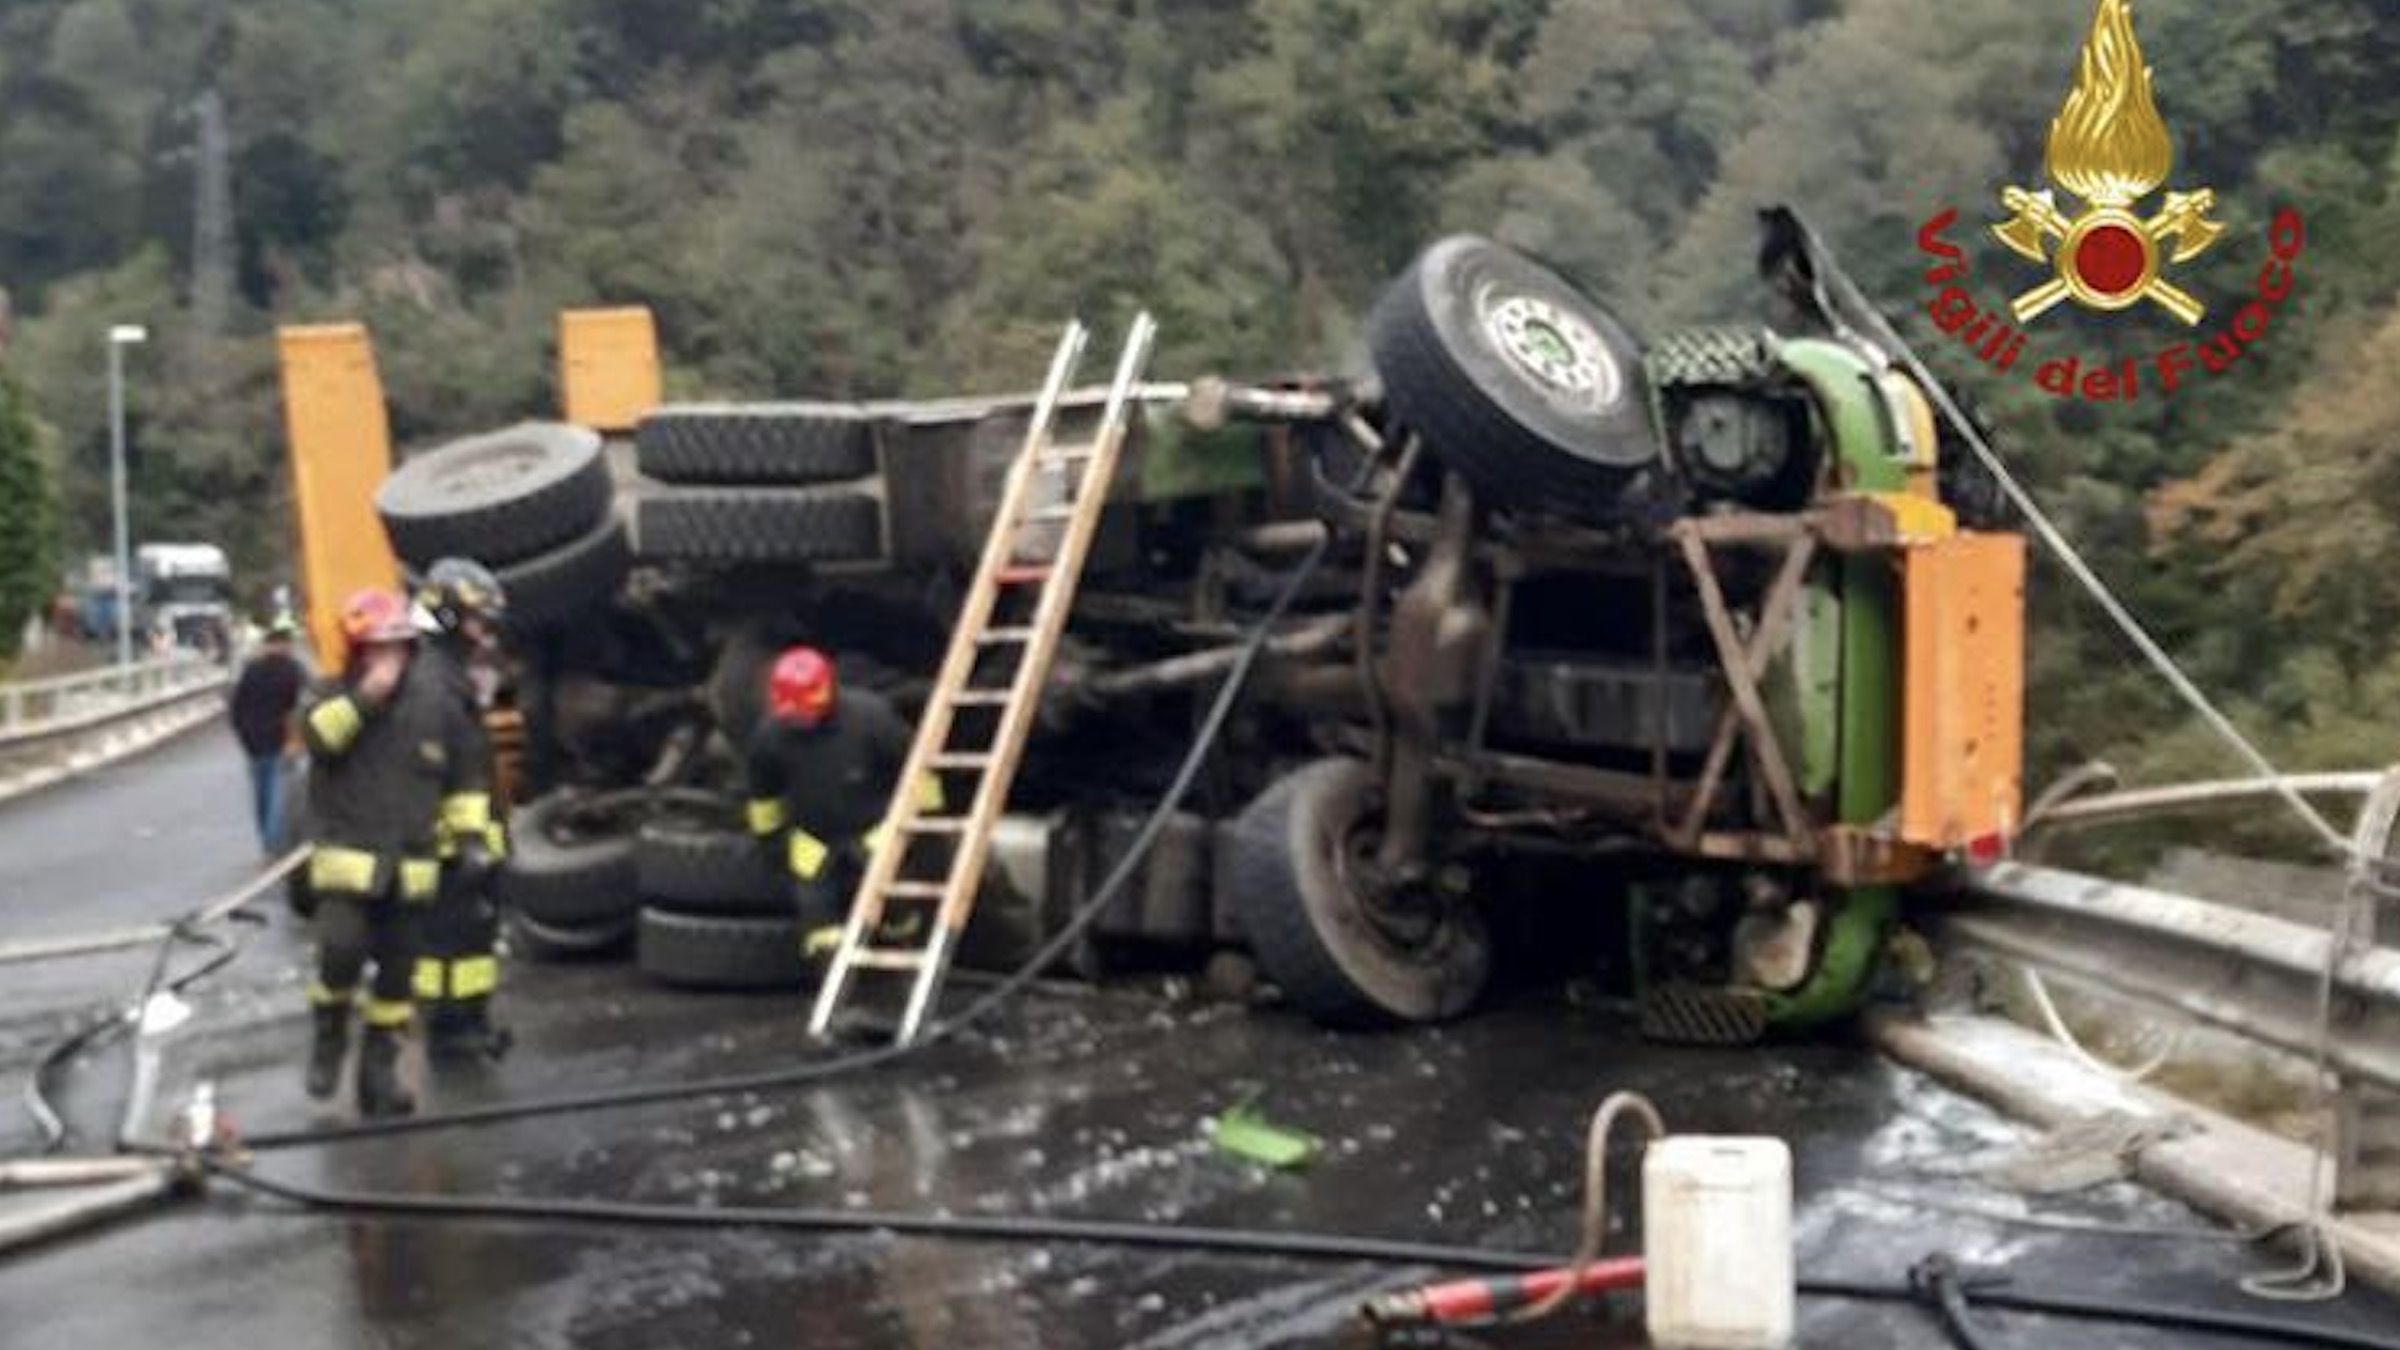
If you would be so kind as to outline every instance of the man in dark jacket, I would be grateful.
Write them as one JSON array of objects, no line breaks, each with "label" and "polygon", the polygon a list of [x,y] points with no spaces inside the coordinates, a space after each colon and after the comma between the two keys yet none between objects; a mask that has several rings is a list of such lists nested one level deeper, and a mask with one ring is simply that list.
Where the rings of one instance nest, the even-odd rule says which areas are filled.
[{"label": "man in dark jacket", "polygon": [[278,618],[269,629],[259,652],[246,663],[237,680],[229,705],[232,725],[249,764],[256,826],[262,850],[272,856],[284,843],[283,793],[293,741],[291,718],[308,675],[292,649],[293,627],[288,619]]},{"label": "man in dark jacket", "polygon": [[343,678],[320,683],[305,697],[299,722],[312,762],[310,802],[314,839],[307,879],[315,899],[320,973],[308,991],[316,1025],[306,1080],[311,1097],[333,1096],[346,1052],[351,1009],[363,980],[367,985],[362,1011],[366,1027],[357,1076],[358,1108],[367,1116],[402,1115],[415,1108],[398,1068],[402,1037],[413,1016],[414,911],[436,899],[440,882],[437,829],[442,800],[477,788],[483,768],[475,753],[476,728],[451,689],[412,668],[412,651],[417,635],[405,600],[391,592],[368,590],[346,604],[342,625],[351,649]]},{"label": "man in dark jacket", "polygon": [[912,730],[883,697],[864,689],[837,692],[834,663],[816,648],[794,647],[780,654],[768,673],[767,712],[749,746],[747,822],[753,834],[769,845],[793,877],[802,922],[804,953],[813,960],[825,957],[837,942],[866,855],[870,853],[910,746]]}]

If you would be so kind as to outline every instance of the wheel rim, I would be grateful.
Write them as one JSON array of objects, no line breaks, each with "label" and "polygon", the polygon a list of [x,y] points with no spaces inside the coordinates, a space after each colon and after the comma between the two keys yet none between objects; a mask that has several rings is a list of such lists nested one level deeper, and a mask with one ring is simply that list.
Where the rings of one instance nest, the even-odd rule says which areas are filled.
[{"label": "wheel rim", "polygon": [[1368,931],[1391,949],[1413,958],[1440,948],[1448,926],[1446,907],[1437,899],[1421,896],[1408,889],[1383,884],[1373,859],[1380,837],[1364,818],[1351,822],[1335,842],[1333,863],[1336,880],[1352,900]]},{"label": "wheel rim", "polygon": [[1539,297],[1487,287],[1479,294],[1477,308],[1485,332],[1496,349],[1554,400],[1584,410],[1596,410],[1615,403],[1623,387],[1622,373],[1599,332],[1582,318]]},{"label": "wheel rim", "polygon": [[542,451],[528,447],[510,447],[499,452],[475,457],[454,466],[440,477],[444,485],[457,492],[470,493],[508,485],[532,476],[540,470],[547,458]]}]

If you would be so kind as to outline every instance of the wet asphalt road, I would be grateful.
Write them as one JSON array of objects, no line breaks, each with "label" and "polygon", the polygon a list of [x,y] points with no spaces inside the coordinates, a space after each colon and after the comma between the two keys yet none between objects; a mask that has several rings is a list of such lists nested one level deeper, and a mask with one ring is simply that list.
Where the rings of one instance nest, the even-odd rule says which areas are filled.
[{"label": "wet asphalt road", "polygon": [[[1609,1090],[1646,1090],[1678,1131],[1779,1133],[1796,1151],[1802,1271],[1887,1284],[1932,1249],[2010,1270],[2021,1286],[2255,1310],[2227,1286],[2265,1258],[2224,1242],[2146,1240],[2024,1227],[1955,1211],[2027,1206],[1972,1175],[2023,1142],[2019,1130],[1977,1105],[1842,1044],[1712,1053],[1639,1046],[1612,1013],[1541,991],[1450,1028],[1382,1037],[1319,1032],[1280,1012],[1203,1003],[1158,980],[1079,995],[1036,994],[985,1032],[853,1079],[771,1095],[711,1099],[272,1154],[260,1166],[277,1177],[358,1188],[637,1199],[665,1203],[1034,1213],[1358,1233],[1528,1251],[1573,1245],[1584,1122]],[[851,1346],[1230,1347],[1336,1345],[1359,1298],[1431,1271],[1080,1246],[323,1216],[222,1193],[0,1259],[0,1346],[582,1347]],[[0,940],[161,917],[219,893],[254,866],[233,753],[206,733],[51,797],[0,809]],[[520,1049],[500,1067],[431,1084],[436,1107],[760,1069],[810,1057],[798,996],[694,996],[651,988],[621,965],[512,968],[508,995]],[[239,1125],[254,1132],[336,1118],[298,1094],[300,937],[274,908],[276,923],[194,996],[195,1020],[167,1044],[169,1101],[208,1078]],[[33,1054],[75,1016],[139,983],[139,955],[0,970],[0,1155],[22,1153],[37,1137],[13,1105]],[[1324,1139],[1323,1158],[1304,1173],[1273,1174],[1216,1153],[1205,1121],[1255,1087],[1265,1112]],[[1804,1300],[1801,1345],[1861,1350],[1950,1344],[1919,1309]],[[2125,1186],[2033,1202],[2047,1215],[2197,1228],[2189,1212]],[[1998,1323],[2008,1347],[2160,1347],[2221,1343],[2013,1317]],[[72,1065],[61,1093],[71,1121],[105,1138],[125,1056],[109,1050]],[[1490,1344],[1609,1346],[1640,1342],[1598,1316],[1579,1315]],[[2359,1297],[2319,1316],[2400,1335],[2393,1304]]]}]

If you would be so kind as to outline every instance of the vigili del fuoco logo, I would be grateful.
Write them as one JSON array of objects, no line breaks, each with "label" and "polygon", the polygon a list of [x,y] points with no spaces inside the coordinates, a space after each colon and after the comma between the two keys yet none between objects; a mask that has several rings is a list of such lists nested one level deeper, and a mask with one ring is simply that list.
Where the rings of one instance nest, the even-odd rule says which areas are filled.
[{"label": "vigili del fuoco logo", "polygon": [[[2009,217],[1989,225],[1990,233],[2013,254],[2052,273],[2002,304],[1984,305],[1966,288],[1970,267],[1962,249],[1947,237],[1961,213],[1947,208],[1918,229],[1919,250],[1937,260],[1924,277],[1938,289],[1926,307],[1934,323],[1997,372],[2016,372],[2027,355],[2027,330],[2064,302],[2108,314],[2150,305],[2197,329],[2207,321],[2212,304],[2177,280],[2173,270],[2216,246],[2225,227],[2209,217],[2217,208],[2216,192],[2200,185],[2171,186],[2175,146],[2154,98],[2151,73],[2138,44],[2129,0],[2100,0],[2067,97],[2049,129],[2044,167],[2053,188],[2004,187],[1998,201]],[[2067,354],[2024,367],[2040,388],[2055,396],[2108,402],[2175,393],[2199,373],[2223,374],[2269,332],[2276,309],[2293,294],[2306,229],[2297,210],[2284,206],[2273,213],[2264,261],[2251,294],[2214,333],[2111,365]],[[2168,187],[2153,209],[2142,204],[2163,186]]]}]

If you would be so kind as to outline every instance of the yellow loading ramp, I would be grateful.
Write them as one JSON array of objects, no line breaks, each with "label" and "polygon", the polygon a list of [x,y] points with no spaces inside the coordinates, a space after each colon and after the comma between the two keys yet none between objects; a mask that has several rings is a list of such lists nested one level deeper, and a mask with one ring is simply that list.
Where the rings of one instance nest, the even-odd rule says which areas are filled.
[{"label": "yellow loading ramp", "polygon": [[338,617],[343,600],[361,588],[397,586],[401,573],[374,507],[375,494],[391,469],[391,441],[385,401],[370,337],[363,324],[344,323],[280,327],[278,345],[307,631],[321,669],[338,669],[347,657]]},{"label": "yellow loading ramp", "polygon": [[606,433],[628,433],[663,401],[655,321],[647,306],[571,309],[559,315],[559,383],[563,420]]}]

